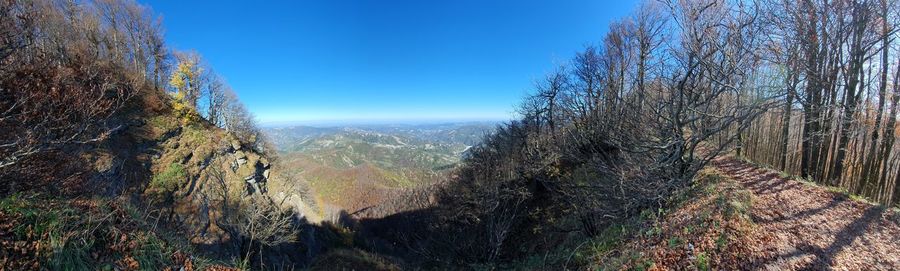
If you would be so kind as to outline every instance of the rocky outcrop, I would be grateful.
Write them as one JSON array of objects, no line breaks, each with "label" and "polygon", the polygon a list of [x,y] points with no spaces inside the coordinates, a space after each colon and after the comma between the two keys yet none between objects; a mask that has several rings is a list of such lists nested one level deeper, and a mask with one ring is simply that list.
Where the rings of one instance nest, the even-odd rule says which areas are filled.
[{"label": "rocky outcrop", "polygon": [[[304,226],[311,222],[320,221],[315,203],[287,179],[281,177],[266,155],[245,146],[234,136],[220,129],[210,126],[189,125],[158,132],[158,141],[147,152],[152,175],[161,176],[169,169],[176,168],[183,172],[176,191],[164,194],[171,196],[152,200],[163,212],[172,214],[163,218],[170,218],[165,225],[186,234],[192,243],[208,251],[229,254],[235,249],[230,232],[233,226],[223,222],[251,204],[270,202],[295,213],[295,220]],[[152,197],[156,180],[145,187],[144,197]]]}]

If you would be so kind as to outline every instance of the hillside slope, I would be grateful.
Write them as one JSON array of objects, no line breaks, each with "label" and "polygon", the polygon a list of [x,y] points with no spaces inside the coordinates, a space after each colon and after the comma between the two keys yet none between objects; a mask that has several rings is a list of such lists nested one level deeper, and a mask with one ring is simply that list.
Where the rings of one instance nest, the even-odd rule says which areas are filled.
[{"label": "hillside slope", "polygon": [[858,200],[845,194],[783,177],[776,171],[757,167],[734,159],[722,159],[715,165],[730,177],[737,180],[753,193],[753,206],[750,210],[755,226],[750,239],[754,241],[749,250],[749,264],[752,268],[789,270],[825,269],[848,270],[889,270],[900,269],[900,216],[896,210]]},{"label": "hillside slope", "polygon": [[[784,270],[890,270],[900,268],[900,215],[897,211],[855,199],[829,188],[817,186],[786,178],[777,171],[758,167],[737,159],[728,157],[718,159],[698,177],[693,187],[680,194],[683,199],[668,210],[660,210],[661,216],[651,213],[643,213],[639,223],[622,225],[623,231],[612,231],[612,242],[587,245],[597,249],[577,250],[578,255],[600,255],[593,260],[597,266],[607,269]],[[624,236],[621,242],[615,240],[618,235]]]},{"label": "hillside slope", "polygon": [[[164,93],[148,92],[136,97],[132,105],[117,114],[112,121],[122,123],[124,128],[103,141],[67,151],[67,155],[80,158],[68,164],[73,175],[61,180],[53,179],[43,180],[60,186],[47,186],[17,192],[0,199],[0,241],[4,248],[0,254],[0,264],[15,269],[74,269],[108,266],[127,270],[193,266],[201,267],[213,264],[236,265],[235,258],[247,253],[246,243],[259,240],[245,240],[244,220],[252,219],[247,210],[289,210],[301,222],[276,225],[273,238],[292,239],[291,229],[305,224],[301,221],[318,220],[304,214],[313,214],[304,193],[275,173],[267,155],[250,147],[232,134],[201,120],[186,122],[173,113],[168,97]],[[286,262],[303,263],[307,256],[299,253],[282,253],[267,251],[267,257]]]}]

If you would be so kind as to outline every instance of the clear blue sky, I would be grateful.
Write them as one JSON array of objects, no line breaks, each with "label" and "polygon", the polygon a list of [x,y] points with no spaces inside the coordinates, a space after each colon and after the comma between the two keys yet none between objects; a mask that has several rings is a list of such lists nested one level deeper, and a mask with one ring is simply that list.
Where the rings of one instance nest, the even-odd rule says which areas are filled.
[{"label": "clear blue sky", "polygon": [[532,87],[534,81],[564,62],[585,45],[601,41],[609,22],[627,15],[638,5],[636,1],[563,0],[529,1],[453,0],[443,1],[345,0],[294,1],[206,1],[139,0],[162,16],[168,44],[178,50],[196,49],[214,69],[225,78],[261,122],[367,120],[379,121],[432,120],[510,120],[519,101]]}]

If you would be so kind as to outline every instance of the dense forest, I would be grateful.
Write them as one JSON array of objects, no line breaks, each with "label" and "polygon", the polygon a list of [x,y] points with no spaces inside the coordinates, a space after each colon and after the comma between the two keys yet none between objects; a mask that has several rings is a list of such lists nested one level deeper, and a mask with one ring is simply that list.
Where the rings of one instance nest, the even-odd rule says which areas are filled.
[{"label": "dense forest", "polygon": [[[644,1],[628,16],[612,22],[599,42],[586,46],[539,81],[518,107],[518,119],[501,124],[474,146],[466,149],[460,163],[442,167],[437,181],[373,197],[383,201],[359,211],[322,208],[304,180],[290,174],[298,163],[282,163],[262,129],[223,78],[194,51],[174,51],[166,45],[161,20],[147,7],[128,0],[0,0],[0,180],[0,264],[11,269],[98,270],[209,269],[312,269],[316,270],[493,269],[550,270],[579,269],[820,269],[837,267],[868,270],[900,268],[896,241],[900,220],[892,208],[900,204],[900,152],[896,144],[900,89],[900,5],[894,0],[677,0]],[[813,202],[850,210],[827,220],[857,219],[832,231],[831,245],[790,245],[810,257],[797,265],[771,265],[793,255],[770,255],[781,235],[763,232],[769,224],[825,211],[801,211],[768,220],[765,207]],[[864,263],[857,265],[840,252],[873,229],[886,236],[858,249]],[[767,198],[785,191],[821,198]],[[762,182],[775,182],[780,190],[754,187]],[[815,233],[819,226],[795,230]],[[781,173],[756,170],[765,166]]]},{"label": "dense forest", "polygon": [[[833,2],[814,2],[784,3],[770,13],[767,24],[772,29],[765,35],[764,56],[771,65],[775,92],[779,94],[781,106],[774,108],[752,124],[752,128],[743,134],[739,145],[743,155],[757,161],[814,181],[844,188],[853,193],[864,195],[884,204],[893,205],[900,203],[899,178],[895,150],[897,104],[900,98],[900,56],[897,40],[897,3],[889,1],[837,1]],[[763,94],[752,92],[746,94],[748,99],[754,99]]]}]

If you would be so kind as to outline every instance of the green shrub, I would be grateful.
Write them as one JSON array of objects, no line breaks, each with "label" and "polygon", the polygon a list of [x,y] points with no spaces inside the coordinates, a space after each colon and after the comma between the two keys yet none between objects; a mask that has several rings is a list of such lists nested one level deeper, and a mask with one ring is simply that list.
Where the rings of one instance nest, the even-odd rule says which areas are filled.
[{"label": "green shrub", "polygon": [[705,271],[710,270],[709,261],[708,257],[705,252],[701,252],[697,254],[696,259],[696,266],[698,270]]},{"label": "green shrub", "polygon": [[[52,270],[89,270],[93,263],[89,252],[93,247],[95,243],[92,238],[83,238],[83,236],[65,236],[73,234],[69,232],[59,232],[50,235],[50,245],[52,248],[52,254],[49,260],[49,264]],[[80,232],[76,234],[84,234]]]},{"label": "green shrub", "polygon": [[137,238],[139,244],[138,248],[134,251],[134,258],[139,263],[141,268],[145,270],[159,270],[170,263],[169,256],[175,251],[162,240],[153,235],[144,235]]},{"label": "green shrub", "polygon": [[154,176],[150,184],[151,189],[158,192],[171,192],[175,191],[186,181],[187,177],[183,166],[177,163],[173,163],[160,173]]},{"label": "green shrub", "polygon": [[682,243],[681,239],[678,237],[673,237],[669,238],[667,243],[668,243],[669,248],[675,248],[681,245]]}]

